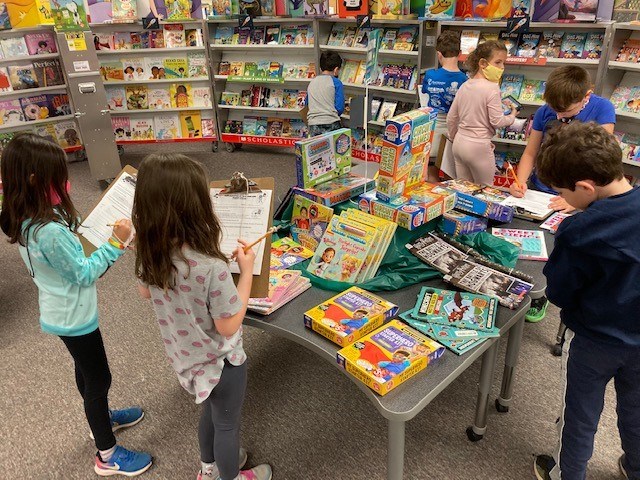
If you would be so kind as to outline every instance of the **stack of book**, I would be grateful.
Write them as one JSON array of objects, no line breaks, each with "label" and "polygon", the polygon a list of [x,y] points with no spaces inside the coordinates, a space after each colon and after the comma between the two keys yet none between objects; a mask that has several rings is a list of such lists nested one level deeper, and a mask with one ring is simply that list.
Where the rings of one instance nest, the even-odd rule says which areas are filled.
[{"label": "stack of book", "polygon": [[256,25],[253,29],[241,27],[218,26],[214,35],[213,45],[287,45],[291,46],[314,45],[313,29],[307,24],[300,25],[272,25],[268,26]]},{"label": "stack of book", "polygon": [[248,304],[247,309],[251,311],[265,315],[269,315],[311,287],[309,279],[301,276],[301,272],[296,270],[275,270],[271,269],[270,274],[268,296],[264,298],[250,298]]},{"label": "stack of book", "polygon": [[[416,65],[410,64],[380,64],[378,69],[379,73],[378,77],[371,82],[372,85],[389,87],[407,90],[414,90],[417,78],[417,69]],[[364,78],[366,67],[366,61],[347,60],[340,71],[339,77],[341,81],[347,84],[355,84],[360,85],[364,84]]]},{"label": "stack of book", "polygon": [[109,86],[105,87],[109,109],[115,112],[131,110],[161,110],[173,108],[188,108],[192,107],[205,108],[210,108],[212,105],[210,96],[211,92],[209,86],[193,86],[189,83],[178,83],[154,87],[141,84],[122,86]]},{"label": "stack of book", "polygon": [[175,113],[156,114],[152,117],[142,117],[112,116],[111,120],[114,133],[117,142],[132,141],[169,140],[181,139],[208,138],[215,136],[215,125],[213,117],[203,119],[201,111],[182,111]]},{"label": "stack of book", "polygon": [[499,329],[494,325],[499,301],[492,297],[464,292],[445,290],[429,287],[422,287],[414,308],[399,315],[402,320],[417,330],[443,345],[458,355],[466,353],[479,345],[488,338],[499,336]]},{"label": "stack of book", "polygon": [[101,76],[105,82],[120,81],[137,82],[169,79],[192,78],[201,78],[206,80],[208,78],[206,57],[204,52],[188,52],[186,56],[167,57],[163,58],[155,57],[135,57],[123,58],[113,61],[105,61],[100,63]]},{"label": "stack of book", "polygon": [[[368,44],[368,39],[371,33],[371,29],[365,28],[358,29],[354,26],[345,25],[337,22],[333,26],[327,42],[327,46],[359,48],[365,49]],[[384,30],[382,42],[380,50],[412,51],[417,48],[417,27],[413,26],[407,26],[398,28],[388,28]]]},{"label": "stack of book", "polygon": [[34,61],[30,63],[19,62],[21,65],[11,65],[7,67],[0,67],[0,92],[8,92],[16,90],[23,90],[35,88],[42,88],[60,85],[64,85],[64,78],[59,60],[54,58],[54,59]]},{"label": "stack of book", "polygon": [[265,61],[249,62],[235,61],[233,62],[223,61],[218,64],[218,74],[237,77],[255,78],[294,79],[310,79],[316,77],[315,63],[280,63],[276,61]]},{"label": "stack of book", "polygon": [[59,93],[57,94],[45,94],[26,96],[18,99],[0,100],[0,125],[12,125],[55,117],[71,115],[71,108],[67,93]]},{"label": "stack of book", "polygon": [[269,108],[302,109],[305,105],[307,92],[293,89],[283,89],[254,85],[240,92],[222,92],[220,105],[241,106],[245,106]]},{"label": "stack of book", "polygon": [[165,24],[161,30],[148,30],[137,32],[98,33],[94,35],[94,46],[97,51],[129,50],[167,48],[201,47],[204,46],[202,33],[202,29],[187,28],[182,24]]},{"label": "stack of book", "polygon": [[244,116],[242,120],[227,120],[224,127],[224,133],[264,136],[299,138],[305,138],[308,134],[308,128],[302,119],[277,118],[273,117]]}]

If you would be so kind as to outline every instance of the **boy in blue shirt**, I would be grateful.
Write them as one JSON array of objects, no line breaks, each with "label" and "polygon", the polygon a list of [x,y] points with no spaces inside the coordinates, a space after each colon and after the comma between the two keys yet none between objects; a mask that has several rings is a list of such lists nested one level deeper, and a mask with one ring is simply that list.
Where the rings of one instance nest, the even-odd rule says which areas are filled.
[{"label": "boy in blue shirt", "polygon": [[[555,190],[541,182],[534,171],[534,163],[548,130],[554,126],[568,124],[575,120],[582,122],[593,121],[601,125],[608,133],[613,134],[616,119],[615,108],[610,101],[592,93],[592,83],[589,74],[584,68],[577,66],[563,66],[553,70],[549,76],[545,88],[544,97],[546,104],[539,108],[534,115],[531,133],[517,169],[517,176],[522,189],[514,182],[510,187],[510,193],[516,197],[521,197],[526,193],[528,180],[533,189],[552,194],[558,194]],[[526,321],[537,323],[544,318],[549,304],[546,296],[532,301],[531,309],[526,313]],[[550,208],[565,212],[575,210],[573,206],[559,195],[550,203]]]},{"label": "boy in blue shirt", "polygon": [[311,137],[342,128],[340,119],[345,107],[344,88],[342,83],[338,78],[339,71],[342,65],[342,58],[338,53],[330,51],[323,51],[320,57],[320,69],[322,73],[316,77],[309,83],[306,100],[308,108],[307,121]]},{"label": "boy in blue shirt", "polygon": [[[459,88],[469,77],[458,68],[458,57],[460,53],[460,36],[456,31],[446,30],[436,39],[436,50],[440,68],[427,70],[425,74],[421,90],[425,97],[426,105],[438,113],[438,119],[435,130],[430,154],[431,158],[429,172],[429,180],[438,181],[438,168],[434,167],[442,135],[447,133],[446,118],[454,98]],[[443,160],[440,169],[451,178],[455,178],[455,168],[452,155],[448,155]]]},{"label": "boy in blue shirt", "polygon": [[540,455],[535,458],[534,470],[538,480],[584,480],[588,463],[593,451],[594,437],[603,407],[606,386],[613,378],[617,397],[618,425],[624,453],[619,460],[620,472],[628,479],[640,480],[640,319],[640,243],[637,239],[637,231],[640,220],[640,190],[631,186],[623,174],[621,149],[613,136],[594,122],[586,123],[575,122],[549,131],[537,162],[537,172],[542,182],[553,187],[571,206],[584,211],[562,221],[555,236],[555,247],[544,270],[547,280],[547,293],[550,300],[561,308],[561,318],[568,329],[563,351],[563,401],[559,426],[560,440],[554,456]]}]

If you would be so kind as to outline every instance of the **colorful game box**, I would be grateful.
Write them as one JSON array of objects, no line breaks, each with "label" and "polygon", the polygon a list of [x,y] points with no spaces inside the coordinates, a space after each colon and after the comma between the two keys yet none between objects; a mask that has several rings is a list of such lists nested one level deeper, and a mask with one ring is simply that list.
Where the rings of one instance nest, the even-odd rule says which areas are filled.
[{"label": "colorful game box", "polygon": [[320,334],[331,341],[341,346],[345,346],[350,344],[379,327],[387,320],[395,315],[398,310],[397,306],[369,292],[354,286],[309,310],[304,315],[304,323],[306,327]]},{"label": "colorful game box", "polygon": [[351,130],[345,128],[296,142],[295,147],[296,156],[297,186],[303,188],[310,188],[348,173],[351,168]]},{"label": "colorful game box", "polygon": [[454,210],[444,214],[439,227],[441,231],[453,236],[475,233],[487,230],[488,222],[486,218],[465,214]]},{"label": "colorful game box", "polygon": [[410,327],[397,320],[393,320],[348,346],[338,351],[337,356],[337,361],[339,365],[380,395],[384,395],[427,367],[427,365],[441,357],[444,352],[444,347]]},{"label": "colorful game box", "polygon": [[513,208],[500,204],[505,199],[497,199],[493,200],[487,195],[480,196],[484,187],[480,185],[475,185],[470,182],[455,180],[442,182],[443,187],[456,191],[456,209],[502,222],[509,222],[513,219],[514,212]]},{"label": "colorful game box", "polygon": [[375,180],[370,179],[351,173],[347,174],[349,175],[342,176],[318,185],[313,188],[308,188],[304,189],[295,187],[295,193],[310,199],[326,206],[332,206],[350,199],[363,193],[365,189],[370,190],[375,186]]}]

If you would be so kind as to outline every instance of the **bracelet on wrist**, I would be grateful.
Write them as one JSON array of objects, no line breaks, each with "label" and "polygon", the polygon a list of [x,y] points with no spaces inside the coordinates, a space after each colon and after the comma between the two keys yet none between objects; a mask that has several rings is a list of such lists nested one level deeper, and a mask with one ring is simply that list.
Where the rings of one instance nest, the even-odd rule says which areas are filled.
[{"label": "bracelet on wrist", "polygon": [[116,239],[112,237],[108,240],[108,242],[109,244],[114,247],[120,250],[124,250],[125,249],[125,245],[123,243]]}]

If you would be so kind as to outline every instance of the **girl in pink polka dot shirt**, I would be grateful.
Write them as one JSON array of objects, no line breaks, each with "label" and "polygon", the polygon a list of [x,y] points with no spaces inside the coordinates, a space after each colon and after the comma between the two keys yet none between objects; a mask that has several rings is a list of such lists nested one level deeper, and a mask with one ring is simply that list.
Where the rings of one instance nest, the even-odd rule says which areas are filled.
[{"label": "girl in pink polka dot shirt", "polygon": [[184,155],[170,154],[149,155],[141,164],[138,175],[132,218],[136,233],[136,273],[140,281],[139,291],[142,297],[151,299],[168,359],[184,389],[195,396],[196,403],[203,405],[198,434],[201,457],[201,467],[197,480],[271,480],[271,469],[267,464],[241,471],[248,454],[239,447],[240,420],[247,379],[246,355],[242,344],[242,325],[250,293],[255,253],[250,249],[245,253],[246,242],[241,239],[233,257],[238,264],[240,272],[237,287],[233,281],[226,257],[220,249],[221,227],[213,211],[206,174],[202,166]]}]

